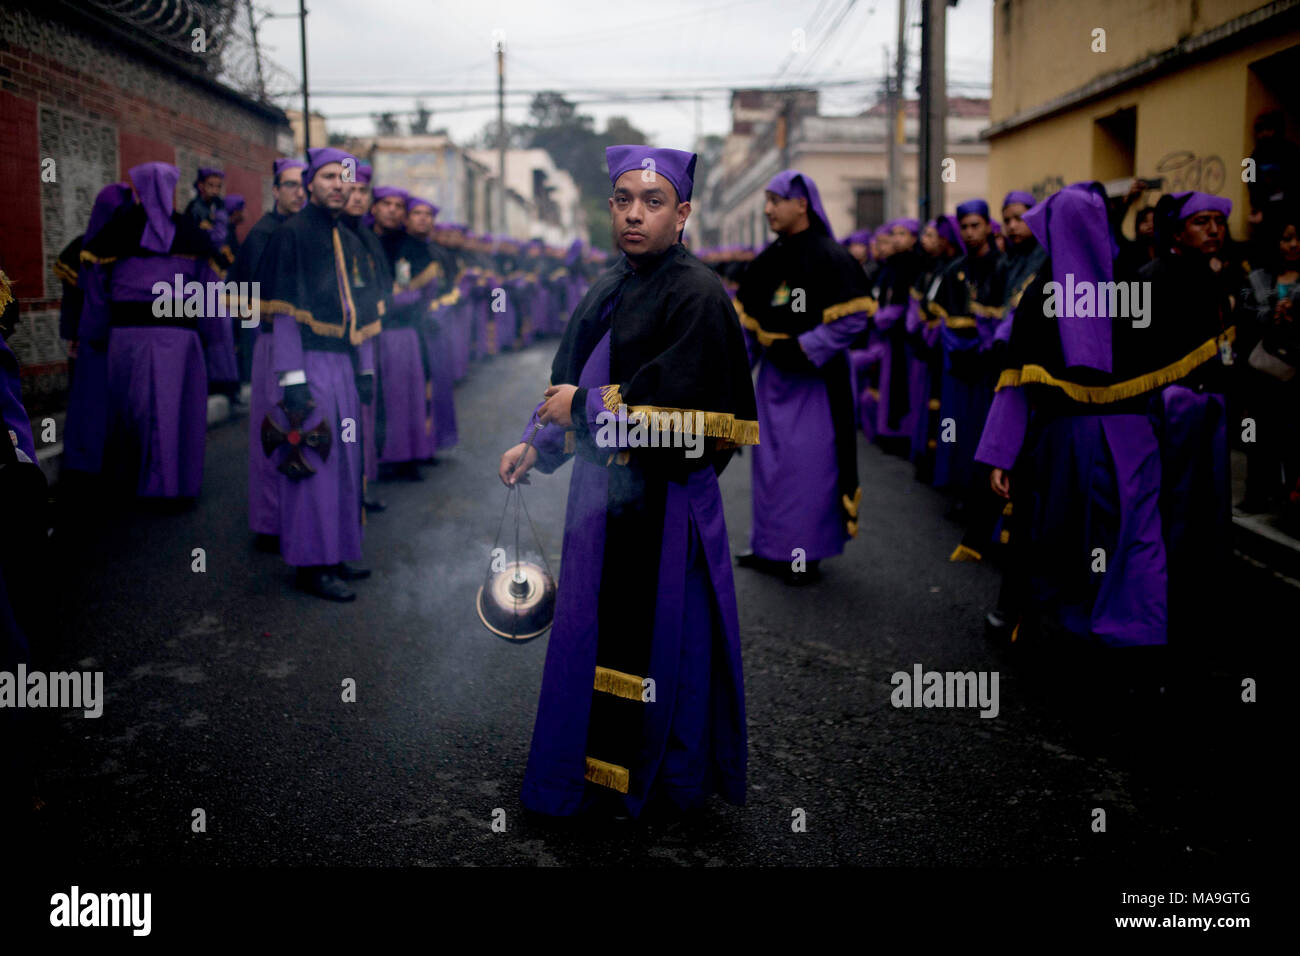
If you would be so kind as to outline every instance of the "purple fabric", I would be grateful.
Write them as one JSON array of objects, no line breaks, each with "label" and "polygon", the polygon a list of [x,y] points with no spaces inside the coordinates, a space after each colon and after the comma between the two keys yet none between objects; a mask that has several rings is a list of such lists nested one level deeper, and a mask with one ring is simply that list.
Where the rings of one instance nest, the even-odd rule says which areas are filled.
[{"label": "purple fabric", "polygon": [[[695,806],[715,787],[730,803],[744,802],[747,750],[738,620],[725,521],[716,476],[711,468],[702,468],[682,483],[668,482],[649,675],[655,681],[657,705],[647,708],[641,757],[631,771],[640,788],[620,798],[631,815],[638,816],[651,788],[661,791],[681,807]],[[588,806],[598,788],[584,781],[586,745],[598,633],[597,610],[604,556],[608,475],[606,468],[577,457],[569,492],[559,594],[548,647],[537,716],[521,798],[527,808],[547,814],[570,815]],[[593,390],[609,382],[609,339],[608,332],[586,363],[578,384]]]},{"label": "purple fabric", "polygon": [[[1159,504],[1161,484],[1160,453],[1150,419],[1145,415],[1068,415],[1047,422],[1028,458],[1031,493],[1016,505],[1034,516],[1026,546],[1031,600],[1078,636],[1094,635],[1109,647],[1167,643],[1166,550],[1162,537]],[[1097,547],[1106,552],[1106,573],[1093,573],[1091,556]]]},{"label": "purple fabric", "polygon": [[273,175],[277,181],[283,172],[290,169],[306,169],[308,164],[304,161],[300,159],[292,157],[287,157],[283,158],[278,158],[273,161]]},{"label": "purple fabric", "polygon": [[360,184],[367,184],[371,182],[373,177],[373,168],[370,163],[360,162],[357,167],[356,172],[356,182]]},{"label": "purple fabric", "polygon": [[434,448],[439,451],[455,446],[459,441],[454,399],[454,343],[450,312],[445,310],[439,313],[427,315],[425,328],[421,329],[421,337],[425,349],[432,380],[432,417],[434,425]]},{"label": "purple fabric", "polygon": [[410,198],[410,194],[405,190],[399,187],[391,186],[381,186],[373,188],[371,199],[372,205],[377,202],[383,199],[395,196],[401,199],[404,204],[409,202]]},{"label": "purple fabric", "polygon": [[866,312],[856,312],[842,317],[829,323],[824,323],[798,336],[799,344],[814,366],[819,368],[839,352],[847,348],[852,341],[868,326],[870,319]]},{"label": "purple fabric", "polygon": [[1007,193],[1003,200],[1002,207],[1004,210],[1009,204],[1018,203],[1025,205],[1028,209],[1036,206],[1036,201],[1033,195],[1029,192],[1018,190],[1012,190]]},{"label": "purple fabric", "polygon": [[892,221],[892,227],[896,227],[901,226],[907,229],[915,235],[919,234],[920,228],[919,221],[914,218],[903,217]]},{"label": "purple fabric", "polygon": [[127,183],[113,183],[102,188],[96,196],[83,238],[83,247],[93,239],[119,208],[132,202],[131,185]]},{"label": "purple fabric", "polygon": [[147,214],[147,223],[141,239],[141,246],[154,252],[165,253],[170,249],[177,228],[171,218],[174,208],[175,189],[180,175],[178,168],[168,163],[150,162],[129,169],[129,178]]},{"label": "purple fabric", "polygon": [[244,209],[246,205],[246,201],[244,196],[240,194],[228,194],[224,200],[226,209],[228,213],[232,213]]},{"label": "purple fabric", "polygon": [[[934,485],[938,488],[950,488],[963,491],[971,487],[975,476],[974,455],[992,399],[992,386],[987,380],[968,381],[953,374],[950,369],[947,342],[945,337],[945,355],[941,386],[941,424],[936,451]],[[952,418],[952,441],[945,441],[942,422]]]},{"label": "purple fabric", "polygon": [[846,244],[856,244],[869,245],[873,234],[871,230],[864,230],[853,231],[844,241]]},{"label": "purple fabric", "polygon": [[1177,214],[1179,222],[1200,212],[1213,211],[1221,213],[1225,218],[1230,215],[1233,205],[1230,199],[1198,191],[1187,191],[1172,194],[1175,199],[1186,199]]},{"label": "purple fabric", "polygon": [[[1111,281],[1113,273],[1113,250],[1105,200],[1088,184],[1078,183],[1060,190],[1024,214],[1023,220],[1052,260],[1052,280],[1063,286],[1085,282],[1097,283]],[[1064,360],[1067,367],[1083,366],[1106,372],[1112,371],[1111,323],[1105,320],[1062,315],[1057,318]]]},{"label": "purple fabric", "polygon": [[808,211],[810,218],[820,222],[827,235],[833,239],[834,235],[829,219],[822,204],[817,186],[811,178],[795,169],[788,169],[779,173],[768,182],[765,189],[785,198],[805,198],[808,202]]},{"label": "purple fabric", "polygon": [[766,361],[761,364],[755,388],[762,442],[753,448],[751,546],[755,555],[782,562],[792,561],[794,548],[802,548],[807,560],[818,560],[842,553],[847,534],[838,502],[834,431],[826,386],[819,376],[785,371]]},{"label": "purple fabric", "polygon": [[209,383],[230,383],[239,381],[239,371],[234,334],[234,323],[230,316],[211,315],[198,318],[201,335],[204,343],[205,363]]},{"label": "purple fabric", "polygon": [[253,348],[249,418],[249,528],[256,534],[276,535],[280,534],[278,490],[276,463],[264,453],[260,436],[261,426],[267,415],[282,396],[282,391],[271,368],[273,351],[273,334],[259,332]]},{"label": "purple fabric", "polygon": [[135,473],[137,495],[141,497],[197,497],[202,486],[207,418],[207,382],[200,336],[191,329],[164,327],[122,327],[111,330],[107,354],[107,382],[109,397],[109,416],[106,458],[114,463],[109,469],[121,475]]},{"label": "purple fabric", "polygon": [[20,377],[17,373],[18,361],[4,340],[0,337],[0,354],[4,355],[0,362],[0,420],[4,421],[0,432],[0,441],[10,442],[8,431],[12,430],[17,437],[16,448],[22,451],[32,463],[37,461],[30,420],[22,400]]},{"label": "purple fabric", "polygon": [[994,395],[975,456],[976,461],[1009,471],[1014,466],[1024,443],[1030,410],[1028,401],[1021,386],[1000,388]]},{"label": "purple fabric", "polygon": [[631,170],[653,170],[667,179],[674,186],[679,202],[686,202],[691,199],[697,154],[690,152],[666,148],[659,148],[642,145],[619,145],[607,147],[605,151],[611,186],[615,185],[622,174]]},{"label": "purple fabric", "polygon": [[956,217],[958,221],[967,215],[972,214],[978,214],[989,221],[989,208],[987,202],[982,199],[972,199],[957,206],[956,211]]},{"label": "purple fabric", "polygon": [[941,237],[949,242],[963,255],[967,251],[964,242],[961,236],[960,225],[956,216],[946,214],[939,217],[936,221],[936,230]]},{"label": "purple fabric", "polygon": [[1221,634],[1222,608],[1215,606],[1224,580],[1230,576],[1228,565],[1232,554],[1231,487],[1227,433],[1227,412],[1223,395],[1196,391],[1176,383],[1163,389],[1154,405],[1161,464],[1160,507],[1163,519],[1163,536],[1168,556],[1169,633],[1174,641],[1199,636],[1216,640]]},{"label": "purple fabric", "polygon": [[332,163],[342,163],[346,160],[352,160],[354,172],[357,160],[354,155],[344,150],[332,147],[314,147],[308,150],[308,163],[303,175],[303,184],[305,189],[314,177],[323,167]]},{"label": "purple fabric", "polygon": [[378,459],[381,464],[415,461],[432,457],[436,451],[431,404],[427,397],[424,364],[421,354],[423,346],[416,328],[385,328],[379,335],[379,360],[382,377],[379,384],[383,392],[384,431],[385,439]]},{"label": "purple fabric", "polygon": [[[342,420],[362,421],[351,356],[346,353],[305,350],[300,358],[315,407],[303,423],[306,430],[327,419],[334,440],[328,458],[323,462],[311,448],[303,452],[317,473],[297,482],[274,469],[288,450],[277,449],[270,460],[279,504],[279,528],[282,558],[291,566],[329,565],[360,559],[362,533],[361,500],[362,453],[359,441],[342,441]],[[301,334],[290,317],[276,316],[276,334],[283,324],[297,337]],[[277,408],[271,413],[281,427],[288,427],[283,411]],[[277,401],[283,391],[276,386]]]},{"label": "purple fabric", "polygon": [[423,206],[429,208],[435,217],[438,213],[440,208],[428,200],[420,197],[410,196],[407,201],[407,206],[408,212],[413,209],[419,206]]}]

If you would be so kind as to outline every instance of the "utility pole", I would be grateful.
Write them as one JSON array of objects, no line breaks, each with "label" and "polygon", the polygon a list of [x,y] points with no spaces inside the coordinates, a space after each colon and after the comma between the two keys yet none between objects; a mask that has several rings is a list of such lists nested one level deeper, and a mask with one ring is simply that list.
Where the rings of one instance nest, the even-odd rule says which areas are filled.
[{"label": "utility pole", "polygon": [[886,148],[887,170],[887,187],[885,193],[884,216],[887,221],[898,216],[897,210],[898,206],[897,194],[900,175],[897,152],[894,143],[895,137],[893,129],[897,112],[896,97],[891,75],[889,51],[887,45],[882,45],[882,57],[884,66],[885,102],[884,144]]},{"label": "utility pole", "polygon": [[245,5],[249,26],[255,64],[257,97],[259,101],[265,102],[266,94],[257,29],[257,23],[255,17],[252,0],[245,0]]},{"label": "utility pole", "polygon": [[891,146],[890,150],[891,164],[891,180],[894,184],[891,194],[893,198],[891,217],[902,217],[905,213],[905,188],[903,168],[903,154],[905,123],[905,97],[904,88],[906,65],[906,0],[899,0],[896,54],[896,73],[893,86],[894,92],[894,111],[891,115]]},{"label": "utility pole", "polygon": [[947,0],[922,0],[922,51],[920,140],[918,178],[920,216],[923,222],[936,217],[944,210],[944,184],[942,178],[942,163],[946,149],[946,124],[947,108],[946,85],[946,40],[945,33]]},{"label": "utility pole", "polygon": [[303,130],[304,154],[311,144],[307,62],[306,17],[305,0],[299,0],[300,34],[302,74]]},{"label": "utility pole", "polygon": [[497,211],[498,233],[504,235],[506,231],[506,155],[507,135],[504,108],[504,37],[497,42],[498,90],[498,125],[499,129],[498,158],[499,201]]}]

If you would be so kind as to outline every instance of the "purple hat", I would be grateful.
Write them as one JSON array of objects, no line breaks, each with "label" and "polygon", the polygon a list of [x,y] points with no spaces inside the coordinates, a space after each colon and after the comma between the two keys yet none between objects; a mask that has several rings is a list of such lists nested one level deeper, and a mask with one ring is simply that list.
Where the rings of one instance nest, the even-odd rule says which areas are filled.
[{"label": "purple hat", "polygon": [[891,221],[891,228],[895,228],[901,226],[907,229],[915,235],[920,231],[919,221],[914,218],[903,217]]},{"label": "purple hat", "polygon": [[303,184],[305,189],[320,169],[332,163],[341,163],[347,160],[352,160],[354,172],[357,162],[356,157],[352,154],[340,149],[332,147],[316,147],[308,150],[308,163],[303,176]]},{"label": "purple hat", "polygon": [[858,230],[849,234],[845,242],[849,244],[858,244],[869,245],[873,233],[869,230]]},{"label": "purple hat", "polygon": [[951,214],[946,214],[937,218],[935,222],[935,228],[939,235],[953,245],[961,254],[965,254],[966,247],[961,236],[959,221],[957,217]]},{"label": "purple hat", "polygon": [[1036,201],[1034,197],[1031,193],[1020,190],[1012,190],[1007,193],[1002,204],[1003,210],[1009,205],[1015,203],[1019,203],[1031,208],[1036,205]]},{"label": "purple hat", "polygon": [[224,173],[220,168],[200,167],[199,166],[194,184],[196,187],[203,180],[211,176],[219,177],[224,179]]},{"label": "purple hat", "polygon": [[980,214],[986,221],[990,219],[989,212],[989,208],[987,202],[981,199],[973,199],[957,206],[956,215],[958,220],[970,214]]},{"label": "purple hat", "polygon": [[[1112,280],[1114,251],[1104,195],[1088,183],[1075,183],[1053,194],[1024,215],[1024,221],[1051,259],[1053,280],[1065,286],[1067,274],[1072,274],[1075,287],[1082,282],[1108,282]],[[1057,318],[1065,366],[1086,366],[1105,372],[1112,371],[1111,324],[1097,319],[1062,316]]]},{"label": "purple hat", "polygon": [[607,147],[605,152],[611,184],[615,185],[622,174],[630,170],[641,170],[652,171],[663,176],[674,186],[679,202],[687,202],[691,199],[697,154],[676,149],[651,147],[643,145],[619,145]]},{"label": "purple hat", "polygon": [[418,206],[424,206],[430,209],[433,215],[436,217],[440,207],[438,207],[428,200],[420,197],[409,196],[407,200],[407,208],[408,212]]},{"label": "purple hat", "polygon": [[400,198],[406,205],[410,200],[410,194],[405,190],[399,187],[391,186],[382,186],[373,188],[372,195],[372,204],[386,198],[395,197]]},{"label": "purple hat", "polygon": [[233,212],[245,209],[246,201],[243,195],[239,194],[228,194],[225,198],[225,207],[228,212]]},{"label": "purple hat", "polygon": [[107,223],[118,209],[133,202],[131,194],[131,186],[126,183],[112,183],[102,188],[96,196],[83,238],[83,246],[87,244]]},{"label": "purple hat", "polygon": [[302,169],[306,169],[307,163],[302,160],[291,157],[284,157],[273,160],[273,172],[275,181],[278,182],[282,173],[286,170],[295,168]]},{"label": "purple hat", "polygon": [[1002,229],[1001,224],[995,219],[991,219],[990,222],[991,232],[996,235],[1001,233]]},{"label": "purple hat", "polygon": [[1185,200],[1177,213],[1177,220],[1181,221],[1195,214],[1206,211],[1215,211],[1221,213],[1225,218],[1229,216],[1233,205],[1231,199],[1197,191],[1187,191],[1171,194],[1175,200]]},{"label": "purple hat", "polygon": [[765,189],[785,198],[802,198],[808,200],[808,212],[824,229],[826,234],[834,238],[829,219],[822,205],[816,183],[809,177],[795,169],[788,169],[779,173],[768,182]]},{"label": "purple hat", "polygon": [[161,254],[169,251],[177,228],[171,217],[174,210],[175,190],[180,177],[180,170],[172,164],[161,162],[148,162],[129,169],[129,177],[147,215],[147,223],[141,238],[141,245],[145,248]]},{"label": "purple hat", "polygon": [[370,163],[364,162],[360,162],[357,166],[355,173],[357,183],[362,184],[366,184],[370,183],[373,177],[373,169]]}]

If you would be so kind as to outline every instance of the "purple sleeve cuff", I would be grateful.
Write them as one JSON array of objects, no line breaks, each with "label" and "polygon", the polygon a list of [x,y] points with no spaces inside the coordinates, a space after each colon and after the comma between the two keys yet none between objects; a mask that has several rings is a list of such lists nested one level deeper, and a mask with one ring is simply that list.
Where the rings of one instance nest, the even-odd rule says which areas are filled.
[{"label": "purple sleeve cuff", "polygon": [[846,348],[869,323],[869,315],[863,311],[849,314],[829,323],[825,323],[803,334],[798,337],[799,344],[814,366],[821,367],[836,354]]},{"label": "purple sleeve cuff", "polygon": [[279,373],[304,368],[304,359],[299,324],[292,315],[282,314],[274,315],[272,332],[273,338],[272,349],[273,371]]},{"label": "purple sleeve cuff", "polygon": [[975,460],[993,467],[1009,470],[1013,468],[1020,453],[1025,438],[1029,413],[1028,403],[1021,386],[1009,386],[996,391],[975,456]]},{"label": "purple sleeve cuff", "polygon": [[908,306],[903,304],[896,304],[879,308],[874,317],[876,326],[880,331],[885,331],[892,327],[896,322],[906,314]]}]

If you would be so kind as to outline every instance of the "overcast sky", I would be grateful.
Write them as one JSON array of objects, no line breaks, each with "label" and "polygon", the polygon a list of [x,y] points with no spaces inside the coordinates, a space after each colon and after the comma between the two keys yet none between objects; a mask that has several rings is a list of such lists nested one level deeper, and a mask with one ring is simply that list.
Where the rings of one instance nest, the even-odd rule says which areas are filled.
[{"label": "overcast sky", "polygon": [[[308,64],[313,111],[324,112],[331,131],[370,133],[372,112],[412,110],[418,91],[434,113],[429,129],[444,127],[463,143],[495,118],[494,30],[503,31],[506,45],[507,121],[520,122],[526,118],[527,97],[509,90],[559,89],[575,100],[605,100],[582,107],[602,128],[609,115],[626,115],[658,145],[689,148],[698,122],[703,133],[725,133],[729,126],[727,87],[751,85],[845,83],[821,88],[823,113],[856,113],[877,99],[887,49],[895,46],[899,0],[661,0],[655,3],[612,3],[593,0],[424,0],[308,0]],[[987,95],[990,79],[992,0],[963,0],[948,12],[948,64],[951,94]],[[267,19],[259,29],[264,55],[286,70],[282,89],[300,82],[297,17]],[[690,98],[664,102],[609,102],[612,97],[682,91]],[[909,93],[915,89],[920,27],[909,28]],[[293,0],[257,0],[257,7],[279,14],[297,13]],[[909,24],[919,24],[920,0],[906,0]],[[794,53],[796,30],[804,31],[804,50]],[[329,95],[377,92],[403,95],[386,97]],[[291,109],[301,103],[294,97],[280,102]]]}]

